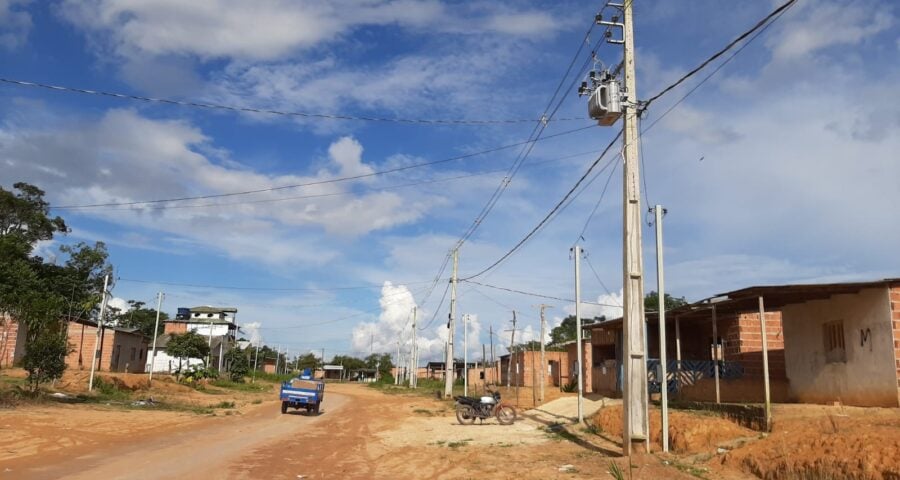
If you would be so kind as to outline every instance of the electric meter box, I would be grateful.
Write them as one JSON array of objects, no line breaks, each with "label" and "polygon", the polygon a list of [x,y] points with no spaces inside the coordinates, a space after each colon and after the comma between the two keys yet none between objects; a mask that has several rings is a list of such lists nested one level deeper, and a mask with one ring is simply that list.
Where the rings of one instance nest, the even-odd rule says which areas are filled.
[{"label": "electric meter box", "polygon": [[600,125],[605,126],[611,126],[619,119],[622,113],[619,89],[619,84],[614,80],[599,84],[590,97],[588,103],[588,111],[591,118],[597,120]]}]

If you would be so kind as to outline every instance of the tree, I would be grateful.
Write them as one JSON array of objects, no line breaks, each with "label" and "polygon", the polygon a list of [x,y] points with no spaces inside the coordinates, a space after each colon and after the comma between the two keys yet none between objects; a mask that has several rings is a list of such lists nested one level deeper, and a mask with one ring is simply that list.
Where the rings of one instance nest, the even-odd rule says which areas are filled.
[{"label": "tree", "polygon": [[231,380],[235,382],[243,382],[245,376],[249,373],[250,369],[249,361],[244,351],[235,346],[233,347],[226,353],[224,358],[229,366],[229,372]]},{"label": "tree", "polygon": [[[657,291],[652,291],[646,295],[644,301],[644,305],[645,311],[652,312],[659,312],[659,300]],[[665,296],[665,309],[667,311],[689,304],[684,297],[677,298],[667,293]]]},{"label": "tree", "polygon": [[205,361],[205,359],[210,352],[207,339],[193,331],[182,334],[173,334],[166,346],[166,350],[168,354],[179,359],[190,358],[197,358]]},{"label": "tree", "polygon": [[[555,345],[569,341],[576,340],[577,329],[576,320],[574,315],[570,315],[563,320],[559,326],[553,328],[550,333],[551,339],[551,344]],[[605,320],[605,316],[599,316],[592,319],[582,319],[582,326]]]},{"label": "tree", "polygon": [[391,372],[394,366],[392,362],[391,355],[386,353],[382,353],[380,354],[376,353],[368,355],[365,359],[366,368],[373,369],[377,369],[379,377],[384,377],[391,374]]},{"label": "tree", "polygon": [[300,355],[297,359],[297,368],[301,371],[307,368],[314,370],[320,368],[321,363],[319,359],[312,353],[306,353],[308,354]]},{"label": "tree", "polygon": [[160,323],[159,330],[154,331],[156,324],[156,309],[150,308],[145,308],[145,302],[134,300],[127,300],[130,307],[127,311],[119,313],[116,317],[119,326],[130,328],[137,328],[144,335],[152,339],[158,336],[163,327],[162,323],[170,317],[166,312],[160,312],[159,319]]},{"label": "tree", "polygon": [[335,355],[330,363],[330,364],[335,365],[342,365],[345,371],[349,372],[349,371],[358,369],[367,368],[366,362],[358,358],[350,356],[340,355]]},{"label": "tree", "polygon": [[41,384],[60,378],[66,369],[65,357],[71,350],[67,342],[64,331],[60,332],[46,329],[39,331],[38,335],[26,344],[23,366],[28,373],[28,382],[32,392],[36,392]]},{"label": "tree", "polygon": [[14,184],[14,191],[8,191],[0,187],[0,310],[9,314],[25,329],[26,362],[29,373],[29,381],[36,390],[38,384],[60,377],[65,368],[64,357],[68,347],[63,327],[65,314],[80,317],[95,316],[102,292],[102,276],[112,272],[105,246],[99,242],[92,247],[82,243],[61,246],[59,251],[67,257],[62,265],[47,263],[33,252],[38,242],[51,240],[56,233],[67,234],[68,228],[62,218],[49,216],[49,203],[43,199],[44,191],[30,184],[20,182]]}]

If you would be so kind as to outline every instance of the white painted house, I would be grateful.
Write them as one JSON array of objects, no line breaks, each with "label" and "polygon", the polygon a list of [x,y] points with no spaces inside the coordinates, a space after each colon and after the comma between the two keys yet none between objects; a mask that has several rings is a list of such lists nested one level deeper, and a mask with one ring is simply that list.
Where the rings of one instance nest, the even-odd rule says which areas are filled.
[{"label": "white painted house", "polygon": [[151,368],[151,363],[154,372],[171,373],[178,369],[180,365],[184,367],[204,364],[207,359],[181,359],[167,355],[166,346],[172,335],[182,334],[191,331],[208,338],[210,347],[209,365],[217,367],[221,371],[227,368],[223,356],[235,343],[239,327],[236,321],[237,308],[227,307],[200,306],[187,309],[181,307],[177,316],[173,319],[166,320],[164,326],[164,333],[157,338],[155,352],[152,345],[148,355],[147,368]]}]

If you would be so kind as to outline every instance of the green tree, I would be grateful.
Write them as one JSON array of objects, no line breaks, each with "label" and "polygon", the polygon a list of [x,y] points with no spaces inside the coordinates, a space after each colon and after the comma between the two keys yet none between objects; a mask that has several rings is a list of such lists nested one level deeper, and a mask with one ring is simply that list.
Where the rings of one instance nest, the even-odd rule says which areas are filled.
[{"label": "green tree", "polygon": [[302,371],[307,368],[309,368],[313,370],[321,368],[321,361],[312,353],[306,353],[308,354],[300,355],[297,359],[297,366],[300,371]]},{"label": "green tree", "polygon": [[123,312],[119,312],[116,317],[119,326],[130,328],[138,328],[142,334],[152,339],[159,335],[163,328],[163,322],[170,318],[166,312],[160,312],[159,319],[160,324],[158,330],[154,331],[156,323],[156,309],[152,308],[146,308],[144,302],[135,300],[128,300],[129,309]]},{"label": "green tree", "polygon": [[[556,345],[569,341],[576,340],[576,336],[577,332],[575,316],[573,315],[565,317],[559,326],[553,328],[550,333],[551,340],[551,344]],[[599,316],[592,319],[582,319],[582,326],[605,320],[605,316]]]},{"label": "green tree", "polygon": [[[644,305],[645,311],[652,312],[659,312],[659,300],[657,291],[652,291],[646,295],[644,301]],[[665,296],[665,307],[667,311],[689,304],[684,297],[677,298],[667,293]]]},{"label": "green tree", "polygon": [[366,362],[358,358],[351,356],[339,355],[335,355],[330,363],[332,365],[343,365],[345,372],[358,369],[367,368]]},{"label": "green tree", "polygon": [[364,359],[366,368],[373,369],[377,369],[379,377],[384,377],[390,375],[394,365],[393,366],[391,355],[386,353],[376,353],[368,356]]},{"label": "green tree", "polygon": [[49,203],[43,199],[44,192],[36,186],[18,182],[11,192],[0,187],[0,310],[9,314],[25,328],[26,362],[29,373],[29,380],[35,389],[39,384],[60,377],[65,367],[64,356],[68,348],[65,336],[59,333],[64,331],[64,314],[85,318],[96,315],[101,295],[103,275],[112,271],[105,246],[99,242],[92,247],[83,243],[62,246],[59,250],[67,258],[62,265],[47,263],[33,252],[38,242],[51,240],[56,233],[67,234],[68,228],[62,218],[49,216]]},{"label": "green tree", "polygon": [[65,337],[65,331],[54,331],[50,329],[42,329],[26,346],[23,361],[23,367],[28,373],[28,382],[32,392],[36,392],[41,384],[60,378],[66,369],[65,357],[71,350]]},{"label": "green tree", "polygon": [[173,334],[166,346],[166,350],[168,354],[179,359],[196,358],[200,359],[204,361],[210,352],[207,339],[193,331],[180,334]]},{"label": "green tree", "polygon": [[245,352],[237,347],[232,347],[225,355],[224,359],[229,364],[229,374],[232,381],[237,382],[243,382],[245,376],[247,376],[250,370],[250,364]]}]

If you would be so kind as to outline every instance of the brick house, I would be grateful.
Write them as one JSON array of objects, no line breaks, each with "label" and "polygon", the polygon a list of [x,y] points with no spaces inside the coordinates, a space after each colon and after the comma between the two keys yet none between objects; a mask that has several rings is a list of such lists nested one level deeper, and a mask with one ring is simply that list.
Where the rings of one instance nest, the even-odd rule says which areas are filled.
[{"label": "brick house", "polygon": [[[501,356],[495,374],[488,372],[492,381],[496,375],[498,382],[491,382],[501,385],[507,384],[530,387],[539,384],[540,379],[541,355],[540,351],[519,350],[512,353]],[[573,366],[569,360],[570,356],[566,351],[548,351],[545,354],[546,369],[545,380],[545,385],[558,387],[568,384],[573,376]]]},{"label": "brick house", "polygon": [[[147,339],[135,329],[127,329],[115,327],[104,327],[101,332],[101,341],[97,368],[101,371],[143,373],[148,349]],[[89,369],[97,339],[97,323],[91,320],[72,318],[66,322],[66,334],[70,350],[65,359],[68,369]],[[9,316],[3,315],[0,320],[0,367],[8,367],[18,363],[24,355],[25,345],[25,329]]]},{"label": "brick house", "polygon": [[[722,294],[667,312],[666,323],[668,379],[665,383],[676,398],[705,401],[740,402],[762,402],[764,398],[763,353],[761,309],[763,313],[769,374],[770,399],[775,402],[829,403],[837,401],[850,405],[900,407],[900,278],[879,281],[749,287]],[[599,393],[620,395],[622,319],[617,319],[588,326],[592,334],[593,368],[593,386]],[[657,377],[659,351],[658,318],[650,312],[647,319],[648,382],[658,390],[664,384]]]}]

